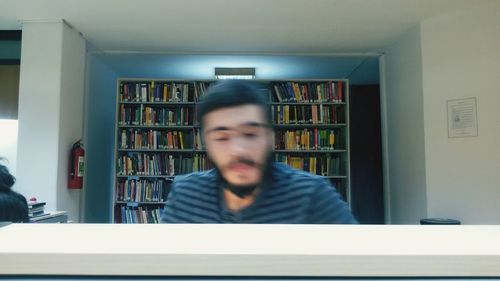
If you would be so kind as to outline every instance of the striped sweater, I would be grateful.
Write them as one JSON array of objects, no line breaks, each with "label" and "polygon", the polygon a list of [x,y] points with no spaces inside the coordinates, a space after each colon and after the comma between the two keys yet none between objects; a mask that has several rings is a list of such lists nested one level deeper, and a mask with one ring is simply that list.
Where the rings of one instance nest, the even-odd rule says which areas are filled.
[{"label": "striped sweater", "polygon": [[327,179],[294,169],[280,163],[272,163],[271,168],[272,170],[261,191],[251,205],[235,213],[227,208],[224,200],[223,191],[219,174],[215,169],[176,177],[166,203],[161,219],[161,223],[270,223],[293,224],[330,224],[357,223],[346,204]]}]

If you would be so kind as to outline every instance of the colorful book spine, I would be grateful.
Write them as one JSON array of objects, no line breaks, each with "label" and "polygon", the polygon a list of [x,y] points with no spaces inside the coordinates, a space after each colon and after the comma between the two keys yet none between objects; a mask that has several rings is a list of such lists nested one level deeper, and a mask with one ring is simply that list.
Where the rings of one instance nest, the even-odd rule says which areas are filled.
[{"label": "colorful book spine", "polygon": [[275,154],[275,162],[281,162],[290,166],[296,169],[303,170],[310,173],[325,176],[340,176],[338,177],[344,176],[345,170],[343,166],[342,157],[338,155],[326,155],[304,156],[295,156],[289,155]]},{"label": "colorful book spine", "polygon": [[305,128],[300,130],[276,130],[275,135],[274,148],[280,150],[326,150],[345,149],[340,143],[336,142],[336,135],[342,134],[341,129],[309,129]]},{"label": "colorful book spine", "polygon": [[181,131],[169,131],[163,130],[141,129],[129,128],[127,129],[121,129],[118,145],[121,149],[154,149],[152,150],[161,149],[192,149],[192,145],[193,139],[191,130]]},{"label": "colorful book spine", "polygon": [[273,93],[272,98],[277,102],[295,102],[299,103],[318,102],[327,102],[340,103],[345,102],[344,97],[344,81],[327,81],[325,82],[273,82],[270,88]]},{"label": "colorful book spine", "polygon": [[116,205],[114,210],[115,218],[115,223],[135,224],[139,223],[143,224],[144,223],[160,223],[161,219],[161,214],[164,208],[158,207],[149,207],[143,206],[133,207],[129,207],[125,205],[119,206],[121,205]]},{"label": "colorful book spine", "polygon": [[144,180],[128,179],[126,180],[117,182],[115,198],[116,198],[116,201],[125,202],[164,202],[166,197],[166,193],[169,189],[169,182],[162,180]]}]

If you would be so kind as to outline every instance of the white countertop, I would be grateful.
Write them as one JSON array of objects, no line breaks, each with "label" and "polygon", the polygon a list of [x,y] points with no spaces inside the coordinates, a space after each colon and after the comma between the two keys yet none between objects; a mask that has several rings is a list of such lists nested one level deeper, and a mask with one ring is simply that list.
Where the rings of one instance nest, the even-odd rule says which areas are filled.
[{"label": "white countertop", "polygon": [[12,224],[0,228],[0,274],[100,275],[171,276],[288,276],[315,277],[320,276],[417,277],[477,277],[500,276],[500,226],[459,226],[347,225],[175,225],[71,224]]}]

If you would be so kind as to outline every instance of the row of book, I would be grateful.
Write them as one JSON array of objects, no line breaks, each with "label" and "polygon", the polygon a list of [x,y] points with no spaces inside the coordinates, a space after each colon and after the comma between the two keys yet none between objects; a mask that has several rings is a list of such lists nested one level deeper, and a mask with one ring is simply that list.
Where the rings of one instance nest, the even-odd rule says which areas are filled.
[{"label": "row of book", "polygon": [[194,109],[183,107],[172,109],[166,108],[162,108],[144,107],[142,114],[142,124],[145,125],[193,125],[193,115]]},{"label": "row of book", "polygon": [[196,81],[198,82],[194,82],[194,86],[193,101],[197,102],[201,97],[202,96],[205,94],[212,83],[213,82]]},{"label": "row of book", "polygon": [[[119,148],[124,149],[189,149],[201,150],[204,149],[203,139],[199,130],[191,131],[193,130],[176,130],[172,131],[129,128],[120,130]],[[275,135],[275,143],[274,148],[280,150],[324,150],[343,149],[342,129],[322,129],[314,128],[310,129],[306,128],[301,130],[276,130]]]},{"label": "row of book", "polygon": [[122,149],[194,149],[202,149],[203,145],[201,136],[198,129],[194,132],[191,130],[176,130],[172,131],[129,128],[129,129],[120,129],[119,147]]},{"label": "row of book", "polygon": [[[134,81],[124,82],[120,82],[119,102],[196,102],[205,92],[212,82],[204,82],[200,81],[194,82],[176,82]],[[329,81],[325,82],[274,82],[270,85],[275,101],[282,102],[345,102],[345,82],[341,81]]]},{"label": "row of book", "polygon": [[[130,153],[119,158],[117,172],[118,176],[172,176],[211,169],[212,165],[206,155],[195,154],[194,156],[186,156],[180,155],[174,158],[172,155],[168,155],[139,153]],[[314,174],[327,175],[337,175],[343,172],[340,163],[341,155],[330,154],[310,156],[291,156],[287,154],[275,154],[276,161],[285,163],[295,168],[308,171]],[[165,183],[161,181],[147,181],[127,180],[123,182],[119,182],[119,188],[123,191],[117,198],[124,198],[131,201],[157,202],[154,200],[160,200],[161,195],[165,187]],[[134,187],[134,196],[124,191],[129,190],[131,192]],[[153,183],[158,184],[156,187]],[[151,188],[151,191],[146,190]]]},{"label": "row of book", "polygon": [[189,99],[189,83],[156,83],[152,81],[150,82],[122,82],[120,85],[120,101],[125,102],[129,101],[134,102],[187,102]]},{"label": "row of book", "polygon": [[345,97],[344,93],[345,87],[344,82],[340,81],[328,81],[326,82],[275,82],[271,85],[273,93],[274,93],[275,101],[282,102],[338,102],[336,103],[345,102]]},{"label": "row of book", "polygon": [[210,168],[211,166],[208,156],[203,154],[185,155],[180,154],[175,156],[168,154],[154,153],[156,154],[147,153],[131,152],[120,156],[117,160],[117,175],[120,176],[171,176],[206,170]]},{"label": "row of book", "polygon": [[149,82],[121,82],[120,85],[119,102],[189,102],[198,101],[201,96],[205,93],[210,84],[209,82],[158,82],[153,81]]},{"label": "row of book", "polygon": [[[193,125],[196,119],[194,108],[184,107],[174,108],[139,106],[129,106],[121,103],[119,111],[119,125],[136,125],[159,126],[170,126]],[[344,108],[332,105],[313,104],[315,105],[272,105],[271,108],[272,119],[275,124],[331,124],[344,123],[345,119]]]},{"label": "row of book", "polygon": [[[118,144],[121,149],[163,149],[167,150],[170,149],[203,150],[204,146],[203,139],[199,130],[182,130],[166,131],[168,130],[153,130],[134,128],[120,129],[120,136]],[[275,143],[274,148],[280,150],[324,150],[343,149],[342,129],[330,129],[307,128],[300,130],[276,130],[275,135]]]},{"label": "row of book", "polygon": [[315,105],[272,105],[271,108],[272,119],[275,124],[330,124],[345,123],[344,108],[332,105],[313,104]]},{"label": "row of book", "polygon": [[119,125],[127,125],[170,126],[193,125],[193,120],[196,120],[194,115],[195,109],[186,107],[175,108],[155,107],[120,104],[118,120]]},{"label": "row of book", "polygon": [[115,218],[115,223],[160,223],[161,219],[161,214],[164,208],[156,207],[148,207],[144,206],[134,207],[129,207],[121,205],[115,205],[115,210],[114,214]]},{"label": "row of book", "polygon": [[339,155],[324,155],[305,157],[300,157],[288,155],[281,155],[275,154],[275,161],[284,163],[296,169],[303,170],[310,173],[325,176],[336,176],[345,174],[344,168],[342,164],[342,157]]},{"label": "row of book", "polygon": [[133,202],[164,202],[166,199],[166,194],[168,194],[170,186],[170,182],[163,180],[146,180],[128,179],[126,180],[117,182],[116,191],[116,201]]},{"label": "row of book", "polygon": [[342,140],[337,136],[341,134],[341,129],[316,129],[318,128],[311,129],[307,129],[297,130],[275,131],[275,143],[274,148],[280,150],[327,150],[342,149]]},{"label": "row of book", "polygon": [[[163,126],[182,125],[193,125],[196,118],[194,109],[186,107],[174,108],[166,108],[142,106],[127,106],[121,103],[119,111],[119,125],[159,125]],[[333,124],[345,122],[344,109],[334,105],[329,105],[316,104],[312,105],[272,105],[271,110],[273,122],[277,124]]]}]

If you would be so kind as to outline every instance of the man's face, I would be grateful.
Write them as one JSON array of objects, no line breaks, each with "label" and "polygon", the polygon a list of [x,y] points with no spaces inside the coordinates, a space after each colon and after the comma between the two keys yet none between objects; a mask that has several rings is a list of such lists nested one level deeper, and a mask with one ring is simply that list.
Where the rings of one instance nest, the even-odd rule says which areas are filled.
[{"label": "man's face", "polygon": [[267,159],[273,144],[272,130],[269,128],[262,108],[256,105],[241,105],[243,106],[228,107],[212,111],[205,115],[203,119],[205,143],[208,155],[217,167],[226,181],[230,184],[236,186],[255,185],[261,182]]}]

